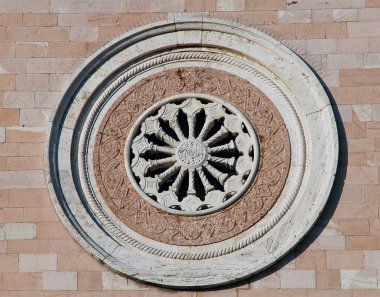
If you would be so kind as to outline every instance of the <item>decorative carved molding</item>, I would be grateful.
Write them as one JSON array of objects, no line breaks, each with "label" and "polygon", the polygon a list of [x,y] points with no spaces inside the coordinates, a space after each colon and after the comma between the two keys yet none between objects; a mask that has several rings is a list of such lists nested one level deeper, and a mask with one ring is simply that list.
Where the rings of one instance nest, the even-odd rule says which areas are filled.
[{"label": "decorative carved molding", "polygon": [[[283,189],[289,166],[290,147],[286,129],[280,116],[268,98],[251,84],[236,76],[212,69],[188,68],[179,68],[165,71],[144,80],[132,88],[110,107],[97,133],[97,139],[94,149],[94,166],[98,186],[103,197],[112,211],[128,226],[140,234],[161,242],[180,245],[201,245],[221,241],[236,235],[249,228],[261,219],[271,208]],[[139,194],[128,177],[124,168],[129,166],[125,163],[124,148],[127,142],[127,137],[130,133],[133,120],[129,121],[127,125],[120,125],[119,121],[114,121],[115,115],[121,114],[120,108],[133,104],[140,113],[134,113],[132,119],[137,119],[146,108],[140,94],[153,94],[149,100],[153,104],[173,95],[178,95],[181,91],[185,94],[192,92],[196,94],[203,94],[207,92],[235,105],[240,110],[245,110],[244,115],[252,124],[255,130],[252,134],[254,138],[250,139],[251,145],[255,142],[256,134],[260,144],[256,146],[256,151],[260,153],[259,171],[253,185],[247,184],[245,188],[246,192],[244,197],[229,207],[208,215],[192,217],[180,216],[162,211],[151,204],[141,200],[142,190]],[[239,165],[242,169],[242,176],[246,171],[246,159],[250,156],[246,154],[245,158],[240,159]],[[187,77],[191,79],[182,80],[181,89],[172,87],[174,81],[181,81],[180,77]],[[150,92],[156,84],[161,86],[160,92]],[[250,179],[252,182],[254,175],[253,160],[249,160],[253,174]],[[247,128],[252,125],[246,121]],[[135,125],[140,128],[140,121]],[[244,97],[239,93],[243,91]]]},{"label": "decorative carved molding", "polygon": [[[238,280],[268,267],[292,249],[312,227],[326,203],[336,170],[338,145],[335,122],[328,98],[315,75],[294,53],[270,37],[256,30],[234,23],[205,17],[197,18],[175,18],[136,29],[112,41],[85,62],[65,94],[52,120],[47,142],[46,167],[49,189],[58,214],[70,232],[87,251],[116,271],[151,283],[178,288],[209,287]],[[221,124],[202,140],[190,136],[202,132],[202,127],[194,128],[194,116],[187,117],[189,123],[185,129],[168,115],[168,121],[152,128],[146,123],[175,102],[180,105],[193,104],[199,108],[225,106],[226,110],[207,114],[215,117],[242,114],[235,122],[244,124],[249,136],[250,151],[237,141],[238,137],[210,145],[213,136],[218,139],[232,129],[230,125]],[[141,181],[149,177],[166,191],[171,187],[176,195],[170,204],[165,204],[160,196],[155,203],[147,194],[149,188]],[[226,190],[226,184],[234,178],[233,171],[247,179],[239,191],[234,187]],[[219,185],[222,194],[206,208],[202,200]],[[171,114],[186,114],[186,109],[171,108]],[[188,196],[198,197],[191,203],[185,203]],[[208,162],[220,171],[212,173]],[[250,174],[243,176],[246,168],[251,168]],[[144,128],[139,132],[135,132],[142,123]],[[158,171],[167,163],[167,170]],[[146,161],[147,167],[137,164]],[[228,192],[227,201],[221,202]],[[157,143],[151,139],[156,134]],[[243,152],[244,159],[236,151]],[[203,128],[208,126],[204,119]]]}]

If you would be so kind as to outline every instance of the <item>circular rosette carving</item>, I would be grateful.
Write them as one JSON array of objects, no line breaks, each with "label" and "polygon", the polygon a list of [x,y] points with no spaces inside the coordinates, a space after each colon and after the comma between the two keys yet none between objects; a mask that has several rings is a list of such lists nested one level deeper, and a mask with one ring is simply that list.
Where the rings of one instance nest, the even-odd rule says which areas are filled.
[{"label": "circular rosette carving", "polygon": [[202,214],[222,208],[236,200],[251,183],[257,167],[259,154],[257,137],[250,123],[236,108],[211,100],[192,98],[179,98],[162,106],[161,102],[151,108],[143,114],[135,127],[131,132],[133,136],[127,143],[126,150],[134,157],[126,161],[127,170],[133,172],[131,179],[137,180],[139,186],[148,202],[169,212],[189,215]]}]

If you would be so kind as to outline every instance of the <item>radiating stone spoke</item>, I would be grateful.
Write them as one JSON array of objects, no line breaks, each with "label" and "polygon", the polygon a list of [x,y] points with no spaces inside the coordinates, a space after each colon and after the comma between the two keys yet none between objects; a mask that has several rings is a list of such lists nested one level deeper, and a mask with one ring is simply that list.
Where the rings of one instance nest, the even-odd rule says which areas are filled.
[{"label": "radiating stone spoke", "polygon": [[210,130],[215,126],[215,121],[211,119],[206,118],[206,120],[202,129],[197,138],[198,140],[203,141],[207,135]]},{"label": "radiating stone spoke", "polygon": [[235,157],[228,158],[224,158],[218,157],[210,156],[209,160],[215,162],[224,166],[228,168],[229,169],[234,169]]},{"label": "radiating stone spoke", "polygon": [[199,167],[196,169],[200,178],[205,189],[205,192],[208,193],[211,191],[213,191],[215,188],[209,181],[206,176],[203,170],[203,167]]},{"label": "radiating stone spoke", "polygon": [[196,195],[195,184],[195,175],[194,177],[195,172],[193,168],[189,168],[188,170],[189,180],[189,186],[187,192],[188,195]]},{"label": "radiating stone spoke", "polygon": [[196,115],[194,112],[193,114],[187,115],[187,118],[189,130],[189,139],[194,139],[195,137],[195,131],[196,119]]},{"label": "radiating stone spoke", "polygon": [[226,144],[218,146],[212,147],[209,149],[210,153],[228,152],[235,152],[237,149],[235,142],[232,140],[227,144]]},{"label": "radiating stone spoke", "polygon": [[222,185],[224,185],[224,183],[228,177],[228,174],[226,173],[221,172],[217,169],[211,165],[210,164],[206,164],[205,166],[207,170],[214,178],[218,180],[218,182]]},{"label": "radiating stone spoke", "polygon": [[167,144],[172,147],[176,147],[178,143],[177,141],[165,132],[164,132],[162,128],[159,129],[159,130],[155,132],[155,134],[159,139]]},{"label": "radiating stone spoke", "polygon": [[169,120],[169,124],[170,126],[175,132],[180,141],[184,140],[185,138],[185,137],[181,129],[179,124],[178,119],[175,115],[173,118]]},{"label": "radiating stone spoke", "polygon": [[150,148],[150,150],[157,153],[161,153],[174,154],[175,152],[175,148],[162,146],[156,145],[151,145]]},{"label": "radiating stone spoke", "polygon": [[159,168],[166,167],[167,167],[172,164],[176,162],[176,158],[174,156],[170,157],[156,160],[149,160],[149,163],[151,171],[153,171]]},{"label": "radiating stone spoke", "polygon": [[207,146],[211,146],[215,144],[221,140],[227,137],[228,135],[228,130],[223,126],[222,126],[219,131],[209,138],[208,140],[204,141],[204,142]]},{"label": "radiating stone spoke", "polygon": [[170,186],[170,190],[178,194],[179,189],[182,182],[186,173],[187,169],[181,168],[180,171],[172,185]]},{"label": "radiating stone spoke", "polygon": [[158,178],[160,182],[160,185],[166,181],[168,179],[179,171],[181,167],[178,165],[173,164],[175,165],[172,166],[162,173],[158,175]]}]

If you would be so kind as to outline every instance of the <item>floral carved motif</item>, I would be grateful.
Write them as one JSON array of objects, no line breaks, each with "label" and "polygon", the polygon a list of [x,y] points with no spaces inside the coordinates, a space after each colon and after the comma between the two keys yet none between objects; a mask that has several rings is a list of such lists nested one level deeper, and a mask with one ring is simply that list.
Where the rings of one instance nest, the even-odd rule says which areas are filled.
[{"label": "floral carved motif", "polygon": [[[93,157],[96,180],[102,196],[113,213],[130,228],[143,235],[154,240],[170,244],[183,245],[199,245],[222,241],[242,232],[257,223],[272,207],[277,200],[284,186],[289,169],[290,149],[288,135],[281,117],[269,99],[257,88],[243,79],[219,70],[192,68],[179,68],[165,71],[141,81],[131,88],[116,101],[106,114],[97,133]],[[214,213],[198,216],[184,216],[168,213],[153,206],[140,197],[130,182],[125,169],[125,143],[133,122],[151,105],[164,99],[182,93],[190,93],[209,94],[225,100],[243,112],[254,128],[260,144],[260,161],[255,179],[243,197],[228,207]]]}]

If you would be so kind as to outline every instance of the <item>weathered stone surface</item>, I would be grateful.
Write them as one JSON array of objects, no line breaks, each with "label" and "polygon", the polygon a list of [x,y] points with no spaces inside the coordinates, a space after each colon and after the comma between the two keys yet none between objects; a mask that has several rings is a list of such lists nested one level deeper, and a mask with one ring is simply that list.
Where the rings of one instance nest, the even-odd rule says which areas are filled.
[{"label": "weathered stone surface", "polygon": [[[68,91],[75,95],[65,98],[60,108],[67,108],[67,113],[58,113],[51,126],[50,153],[47,157],[49,186],[59,214],[67,227],[80,243],[96,257],[117,271],[150,282],[175,287],[212,286],[243,278],[272,264],[293,248],[311,227],[321,212],[329,195],[337,164],[337,135],[330,103],[322,87],[310,69],[287,49],[261,32],[228,22],[203,18],[180,18],[173,14],[170,19],[149,26],[149,30],[134,32],[142,38],[132,45],[131,32],[117,38],[121,51],[110,52],[110,44],[105,47],[105,54],[113,56],[100,65],[90,62],[80,74],[87,78],[80,84],[73,83]],[[153,104],[179,94],[185,98],[198,98],[217,97],[238,107],[252,124],[259,141],[260,161],[254,182],[243,197],[224,209],[207,215],[187,216],[161,211],[137,195],[126,173],[129,167],[124,158],[129,128],[119,132],[138,118],[138,113],[144,111]],[[179,152],[173,156],[186,167],[198,167],[210,153],[192,139],[177,146],[186,145],[186,151],[199,151],[198,155],[191,159]],[[281,22],[311,22],[311,10],[279,12]],[[68,75],[54,75],[48,78],[53,91],[68,84]],[[305,274],[304,288],[316,288],[316,277],[314,271]],[[326,27],[326,35],[329,39],[344,33],[344,28]],[[38,237],[43,238],[60,237],[43,231],[51,227],[40,223]],[[191,69],[190,76],[162,75],[179,69]],[[279,284],[287,288],[299,286],[284,275]],[[120,222],[133,219],[136,229],[129,228]],[[309,51],[318,53],[316,46],[319,41],[309,42]],[[110,194],[119,200],[112,206],[106,198]],[[145,235],[147,229],[154,230],[156,239]],[[174,219],[164,225],[162,219],[163,215]],[[233,233],[212,232],[208,226],[229,232]],[[326,45],[326,54],[334,50],[332,43]],[[135,211],[146,204],[150,207],[148,211]],[[235,220],[227,220],[223,217],[228,211]],[[145,158],[151,161],[150,169],[160,159]],[[193,193],[192,184],[188,183],[186,192]],[[95,152],[103,148],[103,159]],[[213,224],[203,224],[202,219],[210,220]],[[177,240],[178,233],[188,241]],[[115,69],[121,69],[120,76],[115,76]],[[36,87],[26,85],[25,92]],[[100,185],[104,182],[109,186],[105,189]],[[336,70],[335,86],[339,83]],[[206,241],[217,235],[218,240]],[[203,44],[198,49],[190,45]],[[230,77],[237,77],[236,85]],[[132,100],[124,100],[130,93]],[[118,114],[114,106],[121,107]],[[170,143],[168,137],[160,137]],[[68,284],[65,289],[75,288]],[[224,114],[224,125],[228,116]],[[218,215],[220,220],[212,221]],[[51,51],[52,58],[57,52]],[[63,50],[62,57],[68,53]],[[94,93],[96,87],[100,92]]]}]

